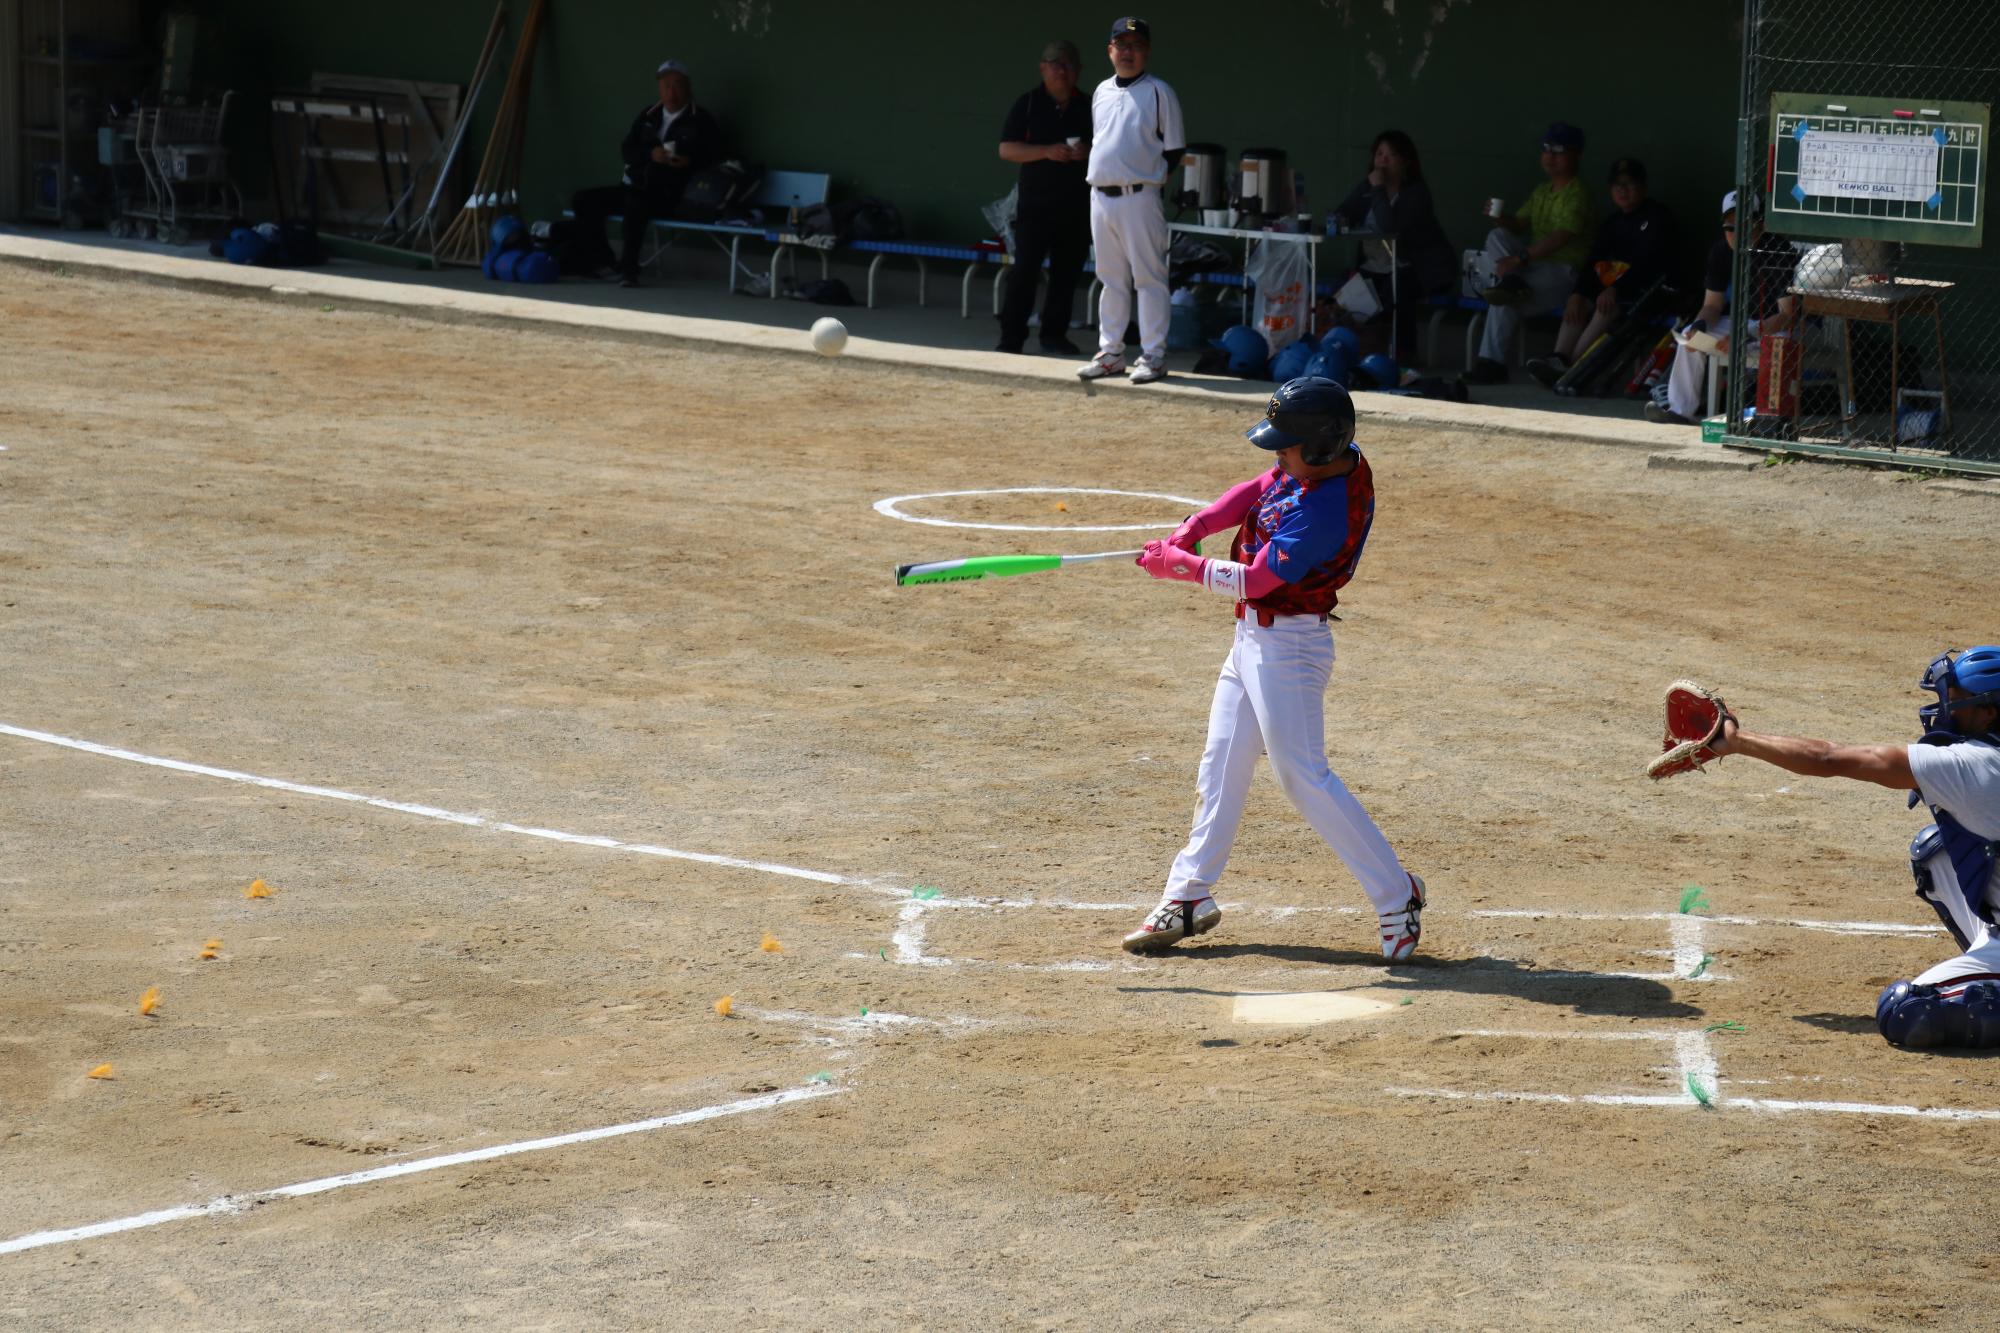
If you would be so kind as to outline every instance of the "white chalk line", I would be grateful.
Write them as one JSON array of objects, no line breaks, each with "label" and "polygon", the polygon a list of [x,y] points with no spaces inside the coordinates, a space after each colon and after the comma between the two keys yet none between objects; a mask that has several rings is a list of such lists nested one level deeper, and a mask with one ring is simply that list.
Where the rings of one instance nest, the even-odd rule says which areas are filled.
[{"label": "white chalk line", "polygon": [[816,870],[593,835],[583,835],[490,819],[477,815],[252,774],[156,756],[1,723],[0,734],[153,767],[389,811],[457,825],[575,845],[744,870],[828,884],[867,888],[877,892],[903,894],[904,890],[866,880]]},{"label": "white chalk line", "polygon": [[1112,532],[1172,529],[1174,522],[1118,525],[1032,525],[984,523],[918,516],[902,512],[898,506],[909,501],[979,496],[1052,494],[1097,495],[1156,500],[1199,508],[1208,502],[1169,494],[1077,487],[1018,487],[938,492],[890,497],[873,503],[874,510],[884,516],[925,526],[1015,532]]},{"label": "white chalk line", "polygon": [[[1908,1117],[1957,1122],[1978,1122],[2000,1120],[2000,1110],[1967,1109],[1853,1102],[1805,1101],[1740,1097],[1724,1099],[1718,1094],[1713,1109],[1743,1109],[1766,1113],[1807,1112]],[[1592,1094],[1570,1094],[1502,1091],[1482,1092],[1435,1088],[1386,1087],[1383,1092],[1395,1096],[1474,1101],[1521,1102],[1630,1106],[1696,1107],[1700,1104],[1690,1096],[1655,1096]]]},{"label": "white chalk line", "polygon": [[1465,1029],[1453,1031],[1450,1036],[1553,1040],[1637,1041],[1674,1042],[1681,1034],[1669,1031],[1605,1032],[1548,1031],[1501,1029]]},{"label": "white chalk line", "polygon": [[1596,913],[1533,909],[1475,909],[1466,914],[1472,917],[1593,921],[1645,921],[1690,919],[1719,924],[1759,927],[1785,927],[1843,934],[1925,935],[1944,934],[1943,927],[1936,925],[1914,925],[1895,923],[1826,921],[1806,919],[1774,919],[1706,914],[1700,915],[1669,912],[1629,913]]},{"label": "white chalk line", "polygon": [[531,1152],[536,1152],[752,1112],[834,1094],[843,1090],[829,1084],[787,1090],[629,1123],[421,1159],[244,1194],[228,1195],[199,1204],[163,1209],[91,1225],[33,1233],[0,1242],[0,1256],[196,1218],[239,1213],[256,1204],[303,1197],[369,1183]]}]

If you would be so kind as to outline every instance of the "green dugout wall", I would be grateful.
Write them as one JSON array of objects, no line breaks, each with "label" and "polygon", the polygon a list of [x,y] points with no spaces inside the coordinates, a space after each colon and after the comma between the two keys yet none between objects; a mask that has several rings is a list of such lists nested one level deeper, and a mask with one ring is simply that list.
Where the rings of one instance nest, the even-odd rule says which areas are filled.
[{"label": "green dugout wall", "polygon": [[[1321,213],[1361,176],[1374,132],[1400,126],[1417,139],[1448,235],[1463,248],[1483,236],[1480,203],[1493,194],[1517,203],[1538,179],[1537,143],[1549,120],[1565,118],[1586,128],[1585,178],[1600,192],[1611,159],[1629,153],[1648,162],[1653,191],[1679,214],[1690,266],[1714,234],[1717,201],[1732,179],[1741,0],[1682,0],[1671,8],[1484,0],[1300,0],[1198,5],[1181,0],[1138,10],[1155,28],[1154,70],[1180,93],[1190,137],[1229,148],[1282,147],[1307,178],[1309,207]],[[524,213],[549,217],[576,187],[617,180],[616,142],[638,108],[652,98],[652,68],[667,55],[687,61],[700,99],[723,118],[745,157],[770,167],[831,172],[838,195],[879,195],[900,207],[913,236],[955,240],[985,233],[979,206],[1007,192],[1013,172],[994,152],[1009,102],[1036,81],[1039,45],[1066,36],[1083,51],[1086,87],[1110,73],[1103,51],[1110,21],[1126,10],[1029,0],[1011,5],[838,4],[820,0],[703,0],[678,4],[609,0],[553,0],[536,64],[524,174]],[[273,90],[302,86],[312,70],[465,82],[492,11],[486,0],[300,5],[263,0],[205,0],[199,66],[205,83],[238,89],[244,111],[234,134],[251,192],[268,176],[266,97]],[[510,0],[510,24],[518,31],[528,0]],[[488,117],[498,96],[498,78],[484,100]]]}]

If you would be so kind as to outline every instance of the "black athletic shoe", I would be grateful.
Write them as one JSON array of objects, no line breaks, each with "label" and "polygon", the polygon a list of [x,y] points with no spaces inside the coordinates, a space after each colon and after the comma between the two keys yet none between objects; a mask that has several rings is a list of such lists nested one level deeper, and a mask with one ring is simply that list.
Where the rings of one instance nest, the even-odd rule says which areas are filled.
[{"label": "black athletic shoe", "polygon": [[1081,354],[1081,349],[1065,336],[1053,339],[1040,339],[1040,346],[1043,352],[1072,356]]},{"label": "black athletic shoe", "polygon": [[629,270],[621,273],[618,284],[621,288],[635,289],[641,286],[638,272]]},{"label": "black athletic shoe", "polygon": [[997,344],[994,350],[1002,353],[1021,354],[1025,352],[1025,348],[1023,342],[1008,341],[1004,340]]},{"label": "black athletic shoe", "polygon": [[1461,377],[1465,383],[1476,385],[1495,385],[1508,383],[1509,379],[1507,368],[1501,363],[1481,357],[1475,359],[1474,365]]},{"label": "black athletic shoe", "polygon": [[1645,405],[1644,414],[1647,421],[1660,424],[1697,425],[1695,421],[1679,414],[1655,402],[1649,402]]},{"label": "black athletic shoe", "polygon": [[1557,353],[1548,357],[1531,359],[1525,363],[1525,368],[1530,376],[1542,386],[1553,389],[1562,377],[1570,368],[1570,364]]}]

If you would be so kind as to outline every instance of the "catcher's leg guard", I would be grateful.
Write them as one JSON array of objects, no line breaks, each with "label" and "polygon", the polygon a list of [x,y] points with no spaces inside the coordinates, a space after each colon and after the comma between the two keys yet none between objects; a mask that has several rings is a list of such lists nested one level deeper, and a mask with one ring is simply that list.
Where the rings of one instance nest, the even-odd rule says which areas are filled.
[{"label": "catcher's leg guard", "polygon": [[1931,906],[1963,952],[1973,949],[1975,935],[1982,933],[1982,915],[1962,886],[1946,832],[1936,823],[1920,831],[1910,845],[1910,855],[1917,896]]},{"label": "catcher's leg guard", "polygon": [[1899,981],[1886,988],[1878,1000],[1877,1016],[1878,1032],[1892,1044],[1912,1049],[1958,1048],[1989,1049],[2000,1045],[2000,982],[1973,981],[1949,996],[1938,986]]}]

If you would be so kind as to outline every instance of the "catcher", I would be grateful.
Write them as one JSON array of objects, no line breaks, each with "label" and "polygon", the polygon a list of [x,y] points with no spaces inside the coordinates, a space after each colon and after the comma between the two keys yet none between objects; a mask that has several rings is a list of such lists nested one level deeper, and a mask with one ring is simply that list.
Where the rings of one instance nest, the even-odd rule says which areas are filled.
[{"label": "catcher", "polygon": [[1807,777],[1846,777],[1909,792],[1909,805],[1925,802],[1935,821],[1916,836],[1910,851],[1917,895],[1932,906],[1963,952],[1908,981],[1893,982],[1879,997],[1876,1016],[1879,1032],[1894,1045],[1915,1048],[2000,1048],[2000,876],[1995,873],[2000,851],[2000,645],[1939,654],[1919,684],[1937,700],[1918,709],[1924,735],[1911,745],[1850,745],[1746,731],[1715,694],[1686,681],[1668,690],[1667,749],[1647,770],[1655,778],[1688,771],[1725,755],[1741,754]]}]

